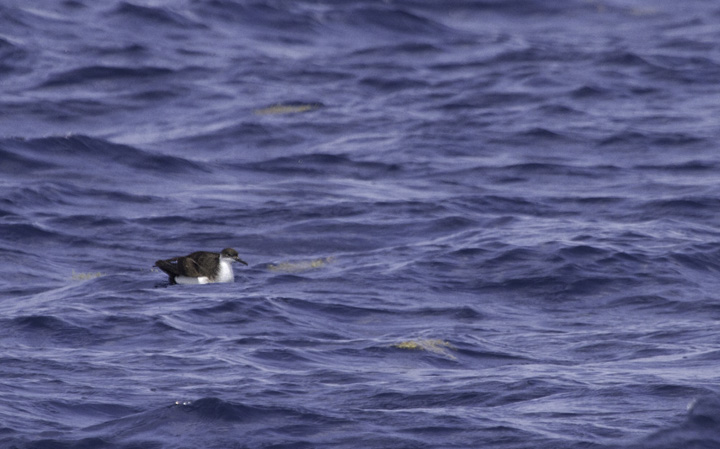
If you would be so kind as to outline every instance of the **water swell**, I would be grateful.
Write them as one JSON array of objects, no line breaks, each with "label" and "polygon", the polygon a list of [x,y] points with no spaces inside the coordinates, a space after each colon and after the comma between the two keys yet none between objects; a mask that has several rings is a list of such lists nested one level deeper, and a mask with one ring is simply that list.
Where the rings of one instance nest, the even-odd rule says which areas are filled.
[{"label": "water swell", "polygon": [[188,28],[205,28],[204,24],[195,21],[175,11],[168,8],[164,8],[140,5],[129,2],[121,1],[110,14],[110,16],[120,19],[124,25],[142,29],[148,26],[164,26],[171,29],[175,28],[180,30]]},{"label": "water swell", "polygon": [[0,65],[0,76],[10,75],[14,72],[24,72],[28,70],[23,68],[22,64],[28,59],[30,54],[28,51],[17,45],[5,39],[0,38]]},{"label": "water swell", "polygon": [[659,431],[639,442],[625,446],[630,449],[644,449],[648,448],[661,449],[668,449],[682,446],[702,448],[715,447],[720,444],[720,432],[718,432],[718,423],[720,423],[720,402],[716,394],[702,396],[694,400],[689,404],[686,419],[679,425]]},{"label": "water swell", "polygon": [[[123,85],[129,80],[143,81],[143,79],[154,78],[169,75],[173,71],[165,68],[153,67],[146,67],[136,68],[105,66],[89,66],[63,72],[52,76],[38,87],[45,88],[59,88],[71,86],[77,84],[94,83],[102,81],[106,81],[110,82],[121,81]],[[117,82],[119,87],[121,82]]]},{"label": "water swell", "polygon": [[61,167],[84,176],[87,162],[92,161],[96,164],[93,171],[87,174],[94,175],[110,172],[119,167],[125,167],[146,172],[162,174],[184,174],[196,172],[207,172],[208,168],[198,163],[176,156],[158,154],[127,145],[117,144],[106,140],[80,135],[72,135],[64,137],[50,137],[26,140],[16,139],[4,139],[0,143],[8,149],[13,163],[20,165],[24,172],[31,170],[45,170]]}]

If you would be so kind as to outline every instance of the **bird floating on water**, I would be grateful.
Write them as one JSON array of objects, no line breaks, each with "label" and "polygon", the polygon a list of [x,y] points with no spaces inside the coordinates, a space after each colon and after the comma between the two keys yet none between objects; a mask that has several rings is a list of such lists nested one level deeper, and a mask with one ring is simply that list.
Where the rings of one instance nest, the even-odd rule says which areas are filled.
[{"label": "bird floating on water", "polygon": [[246,262],[240,259],[237,251],[231,248],[225,248],[219,253],[200,251],[194,252],[186,256],[176,257],[164,260],[159,260],[155,262],[155,266],[167,273],[171,284],[191,284],[224,283],[234,282],[234,273],[231,264],[237,262],[248,265]]}]

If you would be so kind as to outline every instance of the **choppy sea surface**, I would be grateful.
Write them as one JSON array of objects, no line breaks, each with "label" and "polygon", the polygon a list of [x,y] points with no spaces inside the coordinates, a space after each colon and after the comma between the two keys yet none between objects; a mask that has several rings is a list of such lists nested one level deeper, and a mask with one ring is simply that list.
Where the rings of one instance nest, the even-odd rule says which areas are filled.
[{"label": "choppy sea surface", "polygon": [[[439,1],[225,0],[37,1],[5,0],[0,9],[0,448],[34,449],[297,448],[653,448],[720,448],[720,4],[705,0],[523,0]],[[172,287],[153,265],[157,259],[233,246],[250,266],[235,266],[236,283]]]}]

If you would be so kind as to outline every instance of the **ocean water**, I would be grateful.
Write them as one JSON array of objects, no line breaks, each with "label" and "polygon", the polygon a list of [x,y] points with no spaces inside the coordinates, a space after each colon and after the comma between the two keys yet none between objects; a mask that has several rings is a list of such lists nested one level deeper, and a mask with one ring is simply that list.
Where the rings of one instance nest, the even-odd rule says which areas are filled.
[{"label": "ocean water", "polygon": [[[519,0],[441,1],[225,0],[37,1],[5,0],[0,12],[0,449],[314,448],[687,449],[720,447],[720,125],[720,5],[710,0]],[[171,287],[153,261],[201,250],[217,251],[233,246],[250,266],[235,266],[236,283]]]}]

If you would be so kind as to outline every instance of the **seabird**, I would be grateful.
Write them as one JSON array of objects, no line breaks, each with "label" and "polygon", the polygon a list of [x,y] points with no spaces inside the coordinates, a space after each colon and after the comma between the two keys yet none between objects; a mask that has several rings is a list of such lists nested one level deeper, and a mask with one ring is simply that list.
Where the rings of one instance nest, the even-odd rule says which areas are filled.
[{"label": "seabird", "polygon": [[248,264],[239,258],[237,251],[231,248],[225,248],[219,253],[200,251],[194,252],[186,256],[176,257],[164,260],[159,260],[155,262],[155,266],[167,273],[171,284],[195,284],[218,283],[234,282],[234,274],[231,264],[236,261],[248,266]]}]

